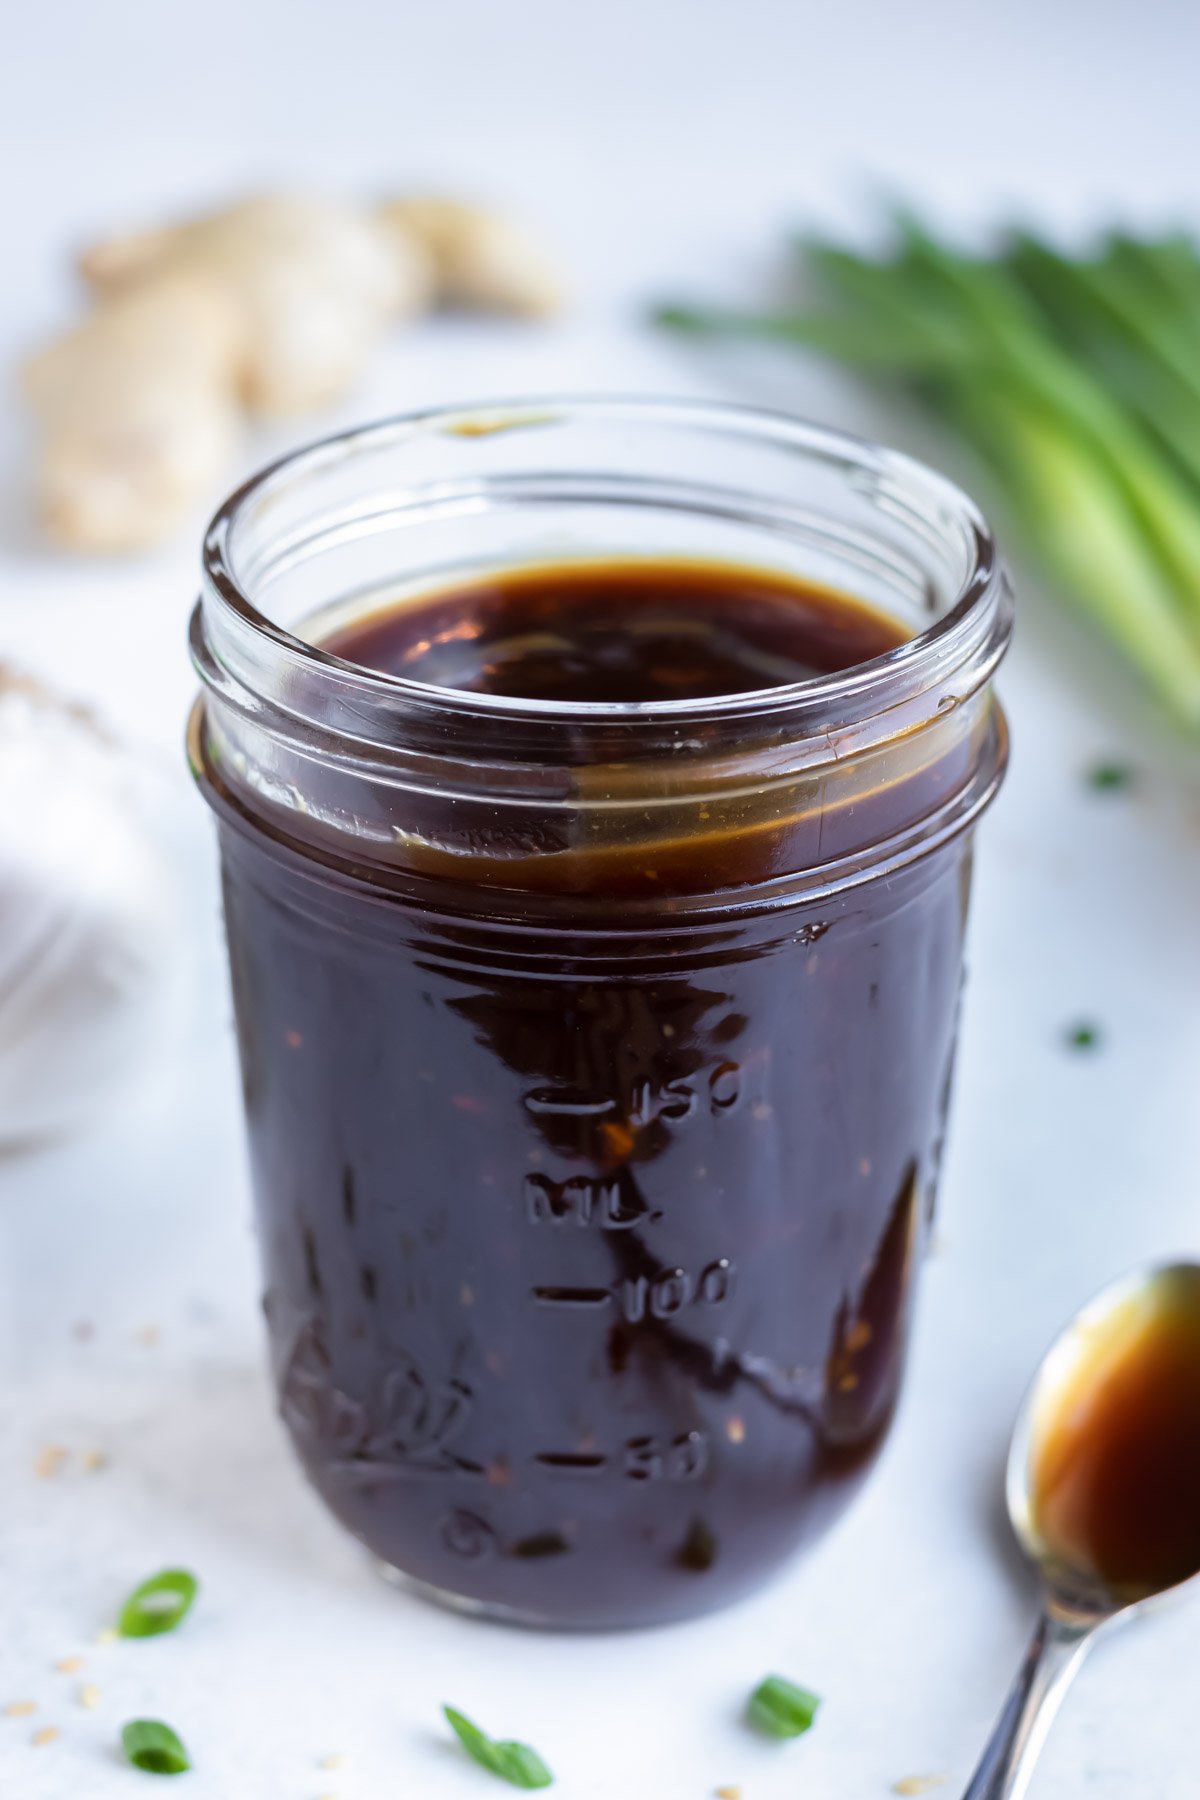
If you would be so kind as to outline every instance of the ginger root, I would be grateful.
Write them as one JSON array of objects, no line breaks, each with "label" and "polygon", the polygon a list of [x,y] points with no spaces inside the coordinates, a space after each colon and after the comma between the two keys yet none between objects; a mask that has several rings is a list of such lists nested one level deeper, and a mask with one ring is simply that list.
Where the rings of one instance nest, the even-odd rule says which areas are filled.
[{"label": "ginger root", "polygon": [[284,416],[318,407],[337,397],[353,380],[389,320],[415,314],[429,304],[434,284],[431,260],[420,246],[384,232],[368,211],[349,204],[309,198],[277,197],[247,200],[206,218],[94,246],[80,260],[84,277],[101,300],[164,272],[220,285],[237,311],[240,335],[236,374],[245,405],[257,412]]},{"label": "ginger root", "polygon": [[283,417],[325,405],[350,386],[390,321],[411,318],[441,300],[533,316],[559,304],[559,284],[543,255],[503,218],[456,201],[413,198],[374,208],[316,198],[277,196],[248,199],[209,215],[99,243],[84,252],[79,267],[97,305],[81,325],[34,356],[25,368],[25,390],[43,428],[37,482],[40,512],[51,535],[76,548],[114,552],[140,548],[161,539],[217,479],[237,439],[244,411]]},{"label": "ginger root", "polygon": [[445,305],[532,317],[548,316],[561,308],[565,296],[559,274],[542,249],[509,217],[468,202],[438,196],[413,196],[394,199],[381,206],[379,216],[400,242],[408,239],[423,247],[432,260],[438,301]]},{"label": "ginger root", "polygon": [[134,550],[165,535],[184,516],[198,494],[219,478],[239,437],[241,418],[233,372],[239,320],[220,286],[195,279],[159,275],[118,296],[73,331],[35,356],[24,370],[24,388],[44,427],[37,481],[40,514],[49,533],[64,544],[106,552]]}]

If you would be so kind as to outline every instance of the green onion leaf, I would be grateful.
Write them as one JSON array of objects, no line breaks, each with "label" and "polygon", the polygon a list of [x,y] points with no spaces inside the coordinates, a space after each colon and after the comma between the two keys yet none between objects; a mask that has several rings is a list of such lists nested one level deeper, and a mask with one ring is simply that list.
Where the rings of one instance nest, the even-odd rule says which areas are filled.
[{"label": "green onion leaf", "polygon": [[161,1775],[175,1775],[188,1771],[191,1765],[188,1755],[180,1739],[171,1727],[159,1721],[141,1719],[128,1722],[122,1729],[122,1744],[129,1762],[144,1772]]},{"label": "green onion leaf", "polygon": [[778,310],[756,314],[675,305],[658,313],[660,323],[695,334],[757,336],[835,357],[948,426],[981,460],[1008,526],[1055,586],[1076,600],[1185,726],[1200,732],[1200,247],[1180,233],[1142,240],[1114,232],[1087,254],[1065,253],[1027,232],[1010,234],[991,255],[967,254],[938,238],[909,214],[895,212],[890,243],[875,257],[811,235],[798,244],[801,290]]},{"label": "green onion leaf", "polygon": [[468,1754],[485,1769],[516,1787],[527,1790],[546,1788],[552,1784],[553,1776],[533,1749],[518,1742],[494,1740],[451,1706],[443,1706],[444,1715]]},{"label": "green onion leaf", "polygon": [[158,1635],[174,1630],[186,1616],[194,1601],[198,1590],[198,1581],[190,1572],[179,1569],[166,1569],[143,1582],[129,1595],[122,1608],[118,1621],[118,1631],[123,1637],[140,1638]]},{"label": "green onion leaf", "polygon": [[1095,1024],[1082,1021],[1069,1028],[1067,1035],[1067,1043],[1071,1048],[1081,1050],[1091,1050],[1099,1047],[1101,1040],[1101,1032]]},{"label": "green onion leaf", "polygon": [[748,1711],[750,1719],[769,1735],[780,1738],[793,1738],[805,1734],[813,1725],[820,1702],[819,1697],[777,1675],[771,1675],[763,1680],[750,1697]]}]

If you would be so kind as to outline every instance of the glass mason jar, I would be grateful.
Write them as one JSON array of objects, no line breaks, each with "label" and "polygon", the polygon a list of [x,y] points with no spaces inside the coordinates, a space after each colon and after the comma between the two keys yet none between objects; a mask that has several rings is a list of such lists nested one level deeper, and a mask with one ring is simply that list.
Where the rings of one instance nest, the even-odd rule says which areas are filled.
[{"label": "glass mason jar", "polygon": [[[529,1622],[593,1626],[651,1622],[699,1612],[751,1589],[842,1508],[885,1437],[897,1398],[923,1241],[933,1205],[951,1082],[973,826],[1003,775],[1007,733],[989,683],[1011,630],[1010,595],[987,528],[961,492],[905,457],[781,416],[711,405],[595,399],[483,406],[403,418],[331,439],[277,463],[233,495],[210,527],[191,641],[203,688],[190,725],[191,764],[219,822],[227,931],[274,1365],[282,1412],[306,1471],[331,1510],[389,1568],[443,1600]],[[439,688],[357,667],[312,643],[367,607],[508,567],[618,557],[722,559],[826,584],[888,611],[914,634],[897,649],[839,674],[703,701],[575,706]]]}]

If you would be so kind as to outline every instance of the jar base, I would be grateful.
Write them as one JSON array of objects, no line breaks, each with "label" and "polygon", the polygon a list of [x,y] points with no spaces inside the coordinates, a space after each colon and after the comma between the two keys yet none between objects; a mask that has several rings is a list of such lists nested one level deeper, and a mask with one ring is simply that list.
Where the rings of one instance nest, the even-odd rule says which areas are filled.
[{"label": "jar base", "polygon": [[377,1557],[370,1557],[372,1567],[384,1582],[426,1603],[466,1618],[528,1630],[569,1633],[630,1629],[630,1625],[584,1621],[567,1621],[497,1602],[480,1601],[422,1580],[405,1572]]},{"label": "jar base", "polygon": [[771,1579],[765,1576],[748,1584],[746,1588],[703,1603],[693,1603],[655,1615],[635,1617],[564,1618],[490,1601],[482,1601],[437,1586],[407,1573],[371,1554],[370,1564],[382,1581],[428,1605],[486,1624],[563,1635],[598,1634],[655,1631],[712,1615],[748,1599]]}]

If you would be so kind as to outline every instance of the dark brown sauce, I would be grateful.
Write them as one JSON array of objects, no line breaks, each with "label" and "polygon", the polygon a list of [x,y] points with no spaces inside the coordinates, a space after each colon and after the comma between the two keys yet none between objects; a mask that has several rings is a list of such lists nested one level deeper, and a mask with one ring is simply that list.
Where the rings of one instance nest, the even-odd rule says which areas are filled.
[{"label": "dark brown sauce", "polygon": [[764,571],[711,563],[634,561],[515,569],[366,616],[325,639],[322,647],[367,667],[442,687],[523,699],[615,704],[706,699],[769,688],[848,668],[893,650],[908,635],[894,620],[856,600]]},{"label": "dark brown sauce", "polygon": [[1125,1305],[1093,1335],[1063,1392],[1054,1397],[1054,1414],[1037,1443],[1031,1474],[1034,1523],[1042,1540],[1063,1564],[1097,1577],[1119,1595],[1136,1598],[1172,1586],[1200,1571],[1200,1277],[1168,1282],[1150,1301]]},{"label": "dark brown sauce", "polygon": [[[621,836],[594,840],[574,806],[489,808],[451,851],[419,848],[457,826],[462,803],[398,789],[384,820],[399,846],[387,867],[317,855],[212,789],[222,813],[226,914],[275,1361],[284,1415],[310,1476],[337,1515],[382,1559],[437,1588],[557,1623],[636,1623],[700,1612],[754,1586],[841,1510],[884,1438],[898,1391],[919,1252],[937,1180],[954,1045],[970,849],[961,836],[881,880],[817,899],[753,906],[754,886],[866,831],[878,842],[905,817],[921,774],[882,784],[838,813],[826,792],[771,814],[759,794],[682,802],[663,828],[635,807],[617,811]],[[856,601],[752,569],[642,564],[520,570],[343,623],[325,646],[365,665],[471,690],[572,701],[678,699],[744,692],[878,656],[903,640],[901,627]],[[697,894],[720,902],[699,924],[673,902]]]}]

